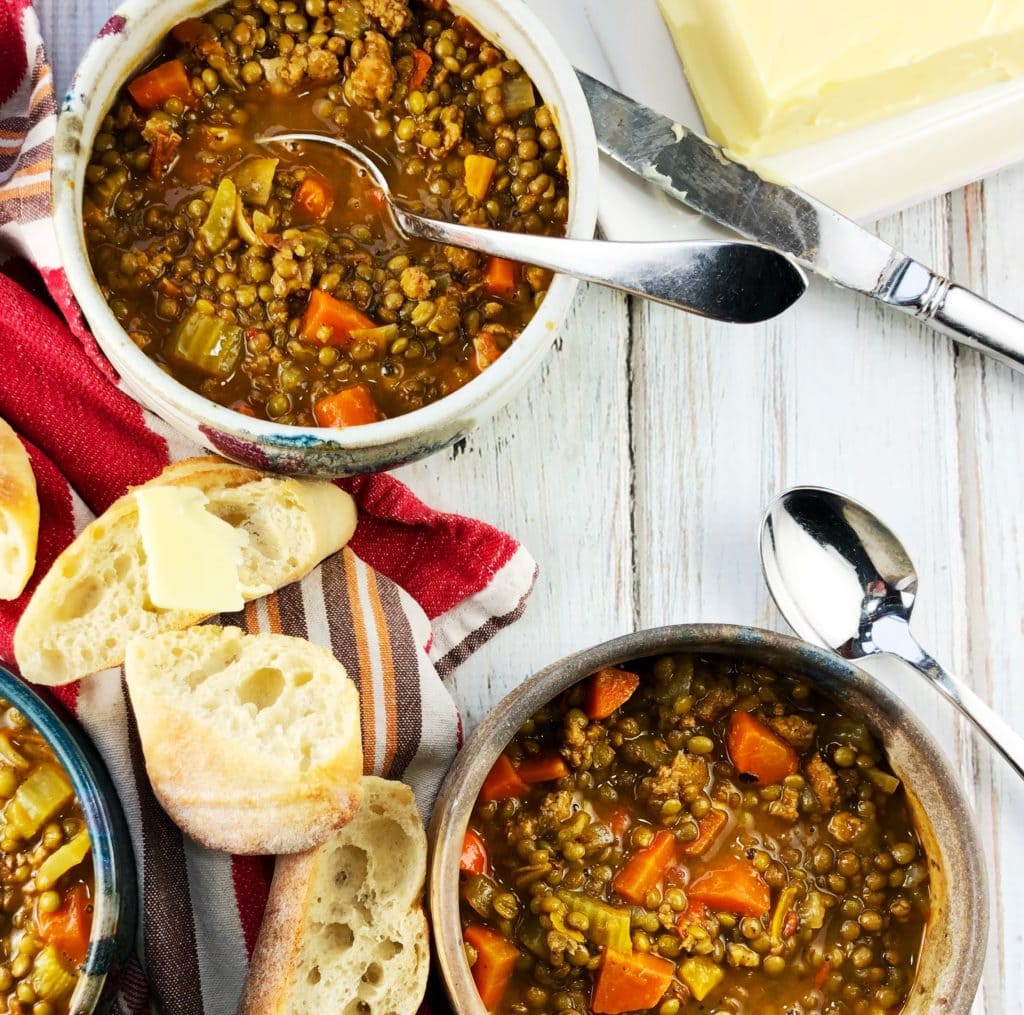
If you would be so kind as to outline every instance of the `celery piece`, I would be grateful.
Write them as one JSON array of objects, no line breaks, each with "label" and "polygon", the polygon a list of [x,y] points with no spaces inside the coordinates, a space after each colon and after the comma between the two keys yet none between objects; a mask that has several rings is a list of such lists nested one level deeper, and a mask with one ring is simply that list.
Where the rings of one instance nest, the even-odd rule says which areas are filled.
[{"label": "celery piece", "polygon": [[36,768],[23,782],[7,805],[4,811],[8,831],[13,832],[20,838],[28,838],[35,834],[41,826],[73,797],[73,789],[63,772],[54,765],[44,764]]},{"label": "celery piece", "polygon": [[465,883],[462,890],[463,898],[474,911],[482,917],[487,918],[492,915],[491,903],[499,889],[496,882],[482,874],[473,874]]},{"label": "celery piece", "polygon": [[237,193],[235,184],[229,177],[225,177],[219,184],[207,216],[199,230],[200,236],[210,252],[217,252],[225,245],[230,237],[234,218]]},{"label": "celery piece", "polygon": [[262,207],[270,200],[274,178],[279,161],[275,158],[254,157],[248,159],[235,168],[232,175],[239,194],[244,201],[251,205]]},{"label": "celery piece", "polygon": [[769,933],[772,940],[781,940],[785,924],[786,916],[793,908],[800,890],[794,885],[789,885],[781,892],[771,919]]},{"label": "celery piece", "polygon": [[10,736],[8,732],[4,731],[0,733],[0,760],[14,768],[22,771],[30,767],[30,763],[13,745],[10,740]]},{"label": "celery piece", "polygon": [[695,956],[685,960],[678,968],[678,975],[691,991],[695,999],[699,1002],[703,1001],[712,990],[721,983],[725,975],[724,970],[708,957],[704,956]]},{"label": "celery piece", "polygon": [[572,910],[586,916],[589,922],[586,936],[593,944],[621,953],[630,953],[632,949],[629,908],[618,907],[578,892],[563,890],[558,893],[558,897]]},{"label": "celery piece", "polygon": [[536,916],[529,916],[524,921],[519,931],[518,940],[528,951],[538,958],[544,961],[550,961],[550,954],[547,944],[547,933]]},{"label": "celery piece", "polygon": [[164,353],[167,359],[175,364],[197,370],[209,376],[222,379],[230,376],[237,366],[242,352],[243,332],[241,328],[222,319],[208,315],[194,308],[179,324],[165,344]]},{"label": "celery piece", "polygon": [[333,32],[350,41],[358,40],[364,33],[370,24],[363,6],[358,0],[343,0],[338,9],[333,12]]},{"label": "celery piece", "polygon": [[36,886],[39,891],[45,891],[53,887],[62,876],[80,863],[90,851],[90,841],[88,831],[84,829],[54,852],[42,863],[36,876]]},{"label": "celery piece", "polygon": [[262,241],[252,226],[245,217],[244,210],[244,206],[240,195],[236,201],[234,218],[236,230],[240,238],[251,247],[259,247],[264,245]]},{"label": "celery piece", "polygon": [[368,329],[354,329],[349,332],[349,336],[353,343],[369,342],[378,349],[384,349],[399,336],[399,329],[397,324],[390,324]]},{"label": "celery piece", "polygon": [[536,106],[536,100],[532,81],[526,74],[504,80],[502,87],[503,106],[506,116],[510,119],[515,119]]},{"label": "celery piece", "polygon": [[46,1001],[58,1001],[72,990],[77,980],[76,974],[65,966],[54,945],[48,945],[37,954],[33,965],[30,981],[37,998]]},{"label": "celery piece", "polygon": [[900,780],[893,775],[877,768],[869,768],[866,774],[872,783],[886,794],[891,795],[896,792],[900,785]]},{"label": "celery piece", "polygon": [[96,204],[104,214],[109,214],[113,208],[115,202],[129,178],[128,170],[120,166],[107,171],[105,176],[91,188],[90,192]]}]

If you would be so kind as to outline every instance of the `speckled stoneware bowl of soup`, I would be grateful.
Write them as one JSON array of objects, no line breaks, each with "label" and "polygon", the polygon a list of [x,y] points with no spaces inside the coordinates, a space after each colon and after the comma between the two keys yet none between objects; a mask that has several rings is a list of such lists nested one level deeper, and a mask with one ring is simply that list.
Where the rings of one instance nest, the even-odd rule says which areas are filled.
[{"label": "speckled stoneware bowl of soup", "polygon": [[[377,471],[421,458],[455,443],[509,401],[536,371],[567,317],[576,289],[575,279],[556,277],[535,316],[508,350],[476,378],[444,398],[408,414],[361,426],[337,429],[285,425],[248,417],[212,402],[176,381],[135,345],[105,302],[90,265],[83,234],[82,199],[84,176],[95,137],[106,112],[122,85],[151,58],[166,33],[177,23],[220,6],[218,0],[197,3],[192,0],[129,0],[111,17],[85,55],[61,108],[55,144],[53,183],[56,230],[62,261],[73,291],[98,342],[131,395],[192,441],[247,465],[296,474],[335,476]],[[520,0],[451,0],[451,10],[468,18],[480,32],[520,62],[555,117],[567,159],[570,195],[567,235],[584,239],[594,235],[597,212],[598,151],[589,111],[571,65],[545,27]]]},{"label": "speckled stoneware bowl of soup", "polygon": [[87,1015],[108,1010],[113,996],[111,974],[115,973],[131,951],[135,937],[138,910],[136,871],[131,840],[115,790],[103,763],[93,746],[72,722],[66,720],[24,683],[0,667],[0,697],[18,710],[46,742],[69,777],[88,829],[95,889],[89,946],[81,973],[67,1004],[71,1015]]},{"label": "speckled stoneware bowl of soup", "polygon": [[725,625],[686,625],[660,628],[628,635],[563,659],[528,680],[493,709],[468,740],[442,786],[429,832],[432,846],[429,899],[439,965],[452,1003],[460,1015],[487,1015],[476,990],[463,946],[460,916],[460,855],[470,816],[486,776],[517,730],[539,709],[597,670],[643,658],[675,653],[731,658],[799,677],[834,700],[842,710],[864,720],[881,743],[893,773],[903,781],[916,830],[927,855],[932,908],[914,982],[903,1015],[965,1014],[970,1008],[981,978],[989,918],[988,889],[972,816],[963,793],[942,752],[915,716],[875,679],[838,656],[798,640],[763,630]]}]

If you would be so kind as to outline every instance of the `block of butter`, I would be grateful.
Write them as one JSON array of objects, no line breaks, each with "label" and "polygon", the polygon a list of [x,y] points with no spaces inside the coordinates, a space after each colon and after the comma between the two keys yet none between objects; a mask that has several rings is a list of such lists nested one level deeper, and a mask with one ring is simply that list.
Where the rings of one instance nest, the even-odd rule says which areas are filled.
[{"label": "block of butter", "polygon": [[1020,0],[658,0],[673,36],[708,133],[717,141],[741,155],[760,156],[788,150],[964,92],[1024,74],[1024,2]]}]

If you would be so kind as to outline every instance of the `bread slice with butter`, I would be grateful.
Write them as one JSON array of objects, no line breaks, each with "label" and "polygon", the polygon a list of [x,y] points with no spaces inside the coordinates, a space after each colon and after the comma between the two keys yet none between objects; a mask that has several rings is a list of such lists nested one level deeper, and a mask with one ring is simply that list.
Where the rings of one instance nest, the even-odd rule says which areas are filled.
[{"label": "bread slice with butter", "polygon": [[[331,483],[272,476],[211,457],[177,462],[138,491],[179,487],[180,499],[164,517],[155,511],[156,522],[143,531],[137,490],[128,492],[85,528],[55,562],[34,593],[15,631],[15,656],[23,676],[36,684],[61,685],[122,663],[130,638],[187,628],[224,609],[235,608],[303,577],[326,557],[343,548],[355,530],[356,512],[352,498]],[[229,527],[237,532],[237,569],[226,578],[213,570],[219,555],[208,525],[185,527],[174,513],[199,511],[222,523],[226,539]],[[215,608],[207,601],[208,585],[229,586],[238,585],[234,603]],[[160,589],[167,598],[161,606],[153,601],[152,570],[175,563],[182,567],[165,575]],[[180,531],[187,528],[191,535],[183,542]],[[143,536],[151,540],[148,555]]]},{"label": "bread slice with butter", "polygon": [[363,781],[363,802],[354,820],[315,850],[278,860],[265,915],[252,960],[238,1015],[314,1015],[330,1012],[370,1015],[413,1015],[418,1011],[426,990],[429,961],[428,927],[421,907],[426,868],[426,839],[411,790],[403,784],[368,776]]},{"label": "bread slice with butter", "polygon": [[20,596],[32,575],[35,565],[40,516],[40,509],[34,475],[27,453],[12,428],[0,418],[0,600],[13,600]]},{"label": "bread slice with butter", "polygon": [[125,673],[150,782],[165,811],[188,835],[208,848],[239,854],[282,854],[307,850],[322,842],[356,813],[361,796],[362,756],[359,694],[340,662],[328,651],[302,639],[276,634],[247,635],[237,628],[203,625],[190,630],[134,639],[128,644]]}]

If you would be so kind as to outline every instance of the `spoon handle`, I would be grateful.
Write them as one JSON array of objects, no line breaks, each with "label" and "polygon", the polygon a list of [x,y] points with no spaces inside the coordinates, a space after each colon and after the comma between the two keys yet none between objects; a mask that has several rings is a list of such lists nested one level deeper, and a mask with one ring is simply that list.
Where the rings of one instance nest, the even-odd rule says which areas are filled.
[{"label": "spoon handle", "polygon": [[978,731],[1007,762],[1020,777],[1024,779],[1024,738],[1013,729],[987,704],[963,682],[948,672],[934,659],[922,652],[922,660],[906,660],[932,681],[956,708],[974,724]]},{"label": "spoon handle", "polygon": [[791,260],[756,244],[737,242],[693,241],[617,243],[595,240],[578,240],[498,231],[443,222],[406,212],[395,206],[394,213],[400,227],[408,234],[442,244],[446,244],[545,268],[680,308],[697,315],[733,323],[754,323],[775,317],[795,302],[806,290],[806,278]]},{"label": "spoon handle", "polygon": [[1020,777],[1024,779],[1024,739],[962,681],[945,669],[916,642],[904,618],[888,617],[877,621],[872,629],[874,650],[896,655],[928,678],[959,711],[972,722],[978,731],[1007,762]]}]

